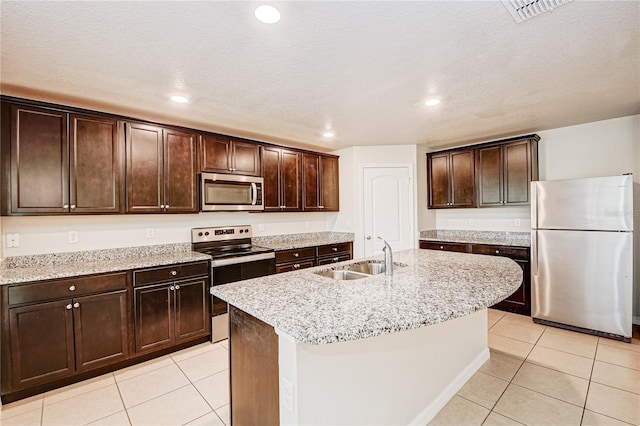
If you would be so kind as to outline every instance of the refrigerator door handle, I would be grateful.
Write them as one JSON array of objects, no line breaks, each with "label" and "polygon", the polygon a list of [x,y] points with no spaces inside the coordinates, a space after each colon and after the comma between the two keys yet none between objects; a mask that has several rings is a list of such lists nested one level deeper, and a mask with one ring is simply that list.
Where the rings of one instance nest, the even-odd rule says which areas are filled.
[{"label": "refrigerator door handle", "polygon": [[531,235],[531,272],[532,276],[538,276],[538,253],[537,234],[537,230],[532,230]]},{"label": "refrigerator door handle", "polygon": [[537,219],[537,210],[538,206],[537,193],[537,182],[533,181],[535,182],[531,182],[531,198],[530,202],[531,208],[531,227],[535,229],[538,228]]}]

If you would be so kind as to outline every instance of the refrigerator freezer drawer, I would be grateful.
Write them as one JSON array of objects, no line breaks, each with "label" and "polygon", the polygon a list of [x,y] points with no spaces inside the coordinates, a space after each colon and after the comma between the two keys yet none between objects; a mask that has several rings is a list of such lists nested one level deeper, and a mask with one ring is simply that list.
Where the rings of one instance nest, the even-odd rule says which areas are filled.
[{"label": "refrigerator freezer drawer", "polygon": [[531,267],[532,283],[532,317],[555,322],[631,338],[632,328],[632,268],[633,232],[574,231],[558,230],[532,230],[532,263]]}]

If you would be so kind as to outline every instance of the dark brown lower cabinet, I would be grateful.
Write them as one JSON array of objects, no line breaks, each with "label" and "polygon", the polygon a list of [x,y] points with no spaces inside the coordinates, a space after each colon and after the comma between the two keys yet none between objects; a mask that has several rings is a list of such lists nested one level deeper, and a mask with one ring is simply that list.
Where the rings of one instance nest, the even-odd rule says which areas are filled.
[{"label": "dark brown lower cabinet", "polygon": [[14,389],[21,389],[66,377],[79,372],[124,360],[128,355],[128,331],[126,290],[17,307],[9,309],[9,324],[11,344],[12,385]]},{"label": "dark brown lower cabinet", "polygon": [[138,287],[134,289],[135,311],[135,348],[137,353],[151,351],[169,347],[194,338],[208,335],[210,331],[210,326],[208,304],[209,299],[207,293],[209,286],[208,279],[200,279],[181,281]]},{"label": "dark brown lower cabinet", "polygon": [[444,241],[420,241],[419,245],[421,249],[428,249],[461,252],[479,254],[508,257],[515,261],[523,270],[523,281],[519,288],[512,294],[504,300],[490,307],[527,316],[531,316],[531,288],[530,265],[529,256],[531,250],[527,247],[519,247],[484,244],[456,243]]},{"label": "dark brown lower cabinet", "polygon": [[278,337],[273,327],[239,309],[234,306],[230,305],[230,375],[231,425],[279,425],[279,378],[278,355]]},{"label": "dark brown lower cabinet", "polygon": [[281,250],[276,252],[276,273],[282,273],[318,266],[349,260],[353,258],[353,242],[345,242],[333,244],[292,249],[286,250]]}]

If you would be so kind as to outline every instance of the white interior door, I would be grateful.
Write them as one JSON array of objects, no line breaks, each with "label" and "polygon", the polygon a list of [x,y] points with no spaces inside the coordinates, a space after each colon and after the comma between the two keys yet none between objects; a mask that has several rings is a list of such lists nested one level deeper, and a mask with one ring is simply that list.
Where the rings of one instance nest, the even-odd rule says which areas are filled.
[{"label": "white interior door", "polygon": [[363,167],[363,190],[364,256],[371,256],[382,252],[383,243],[376,237],[384,238],[391,246],[394,251],[413,248],[413,238],[412,225],[413,221],[412,202],[411,170],[409,166],[401,165],[402,166],[378,167]]}]

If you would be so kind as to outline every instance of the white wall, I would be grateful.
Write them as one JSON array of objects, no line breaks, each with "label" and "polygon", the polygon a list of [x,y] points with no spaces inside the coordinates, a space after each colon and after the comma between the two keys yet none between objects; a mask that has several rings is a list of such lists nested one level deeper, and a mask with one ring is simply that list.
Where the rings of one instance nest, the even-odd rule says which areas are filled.
[{"label": "white wall", "polygon": [[[191,242],[190,229],[196,227],[252,224],[255,236],[310,232],[329,231],[327,218],[336,213],[259,213],[237,212],[212,212],[196,214],[111,215],[91,216],[87,215],[69,216],[54,216],[2,217],[0,221],[3,238],[2,244],[4,256],[9,256],[98,249],[185,242]],[[5,248],[5,233],[20,233],[20,248]],[[74,244],[68,243],[68,231],[79,231],[79,242]],[[155,238],[146,238],[146,229],[154,229]]]},{"label": "white wall", "polygon": [[426,154],[432,150],[425,145],[417,145],[416,150],[416,159],[417,163],[416,172],[417,180],[416,184],[417,190],[417,201],[416,205],[418,226],[417,231],[437,228],[436,227],[436,210],[431,209],[427,209],[428,201],[427,172],[426,163]]},{"label": "white wall", "polygon": [[[399,145],[395,146],[365,146],[351,147],[333,152],[340,156],[340,212],[334,217],[329,219],[329,226],[333,231],[351,232],[355,233],[354,250],[354,258],[362,258],[364,253],[363,203],[361,167],[365,165],[380,164],[410,164],[413,169],[413,205],[416,205],[417,184],[416,171],[420,166],[416,164],[416,145]],[[417,230],[417,215],[413,214],[413,229]],[[417,231],[416,235],[414,246],[417,242]]]}]

